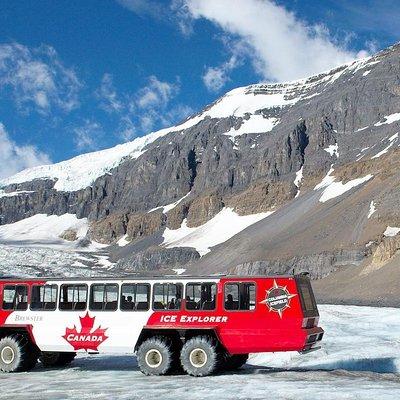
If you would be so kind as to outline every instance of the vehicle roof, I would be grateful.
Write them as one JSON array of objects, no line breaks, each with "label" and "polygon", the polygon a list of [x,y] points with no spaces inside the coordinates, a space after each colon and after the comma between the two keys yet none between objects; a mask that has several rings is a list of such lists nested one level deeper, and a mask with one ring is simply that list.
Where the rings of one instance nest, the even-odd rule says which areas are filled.
[{"label": "vehicle roof", "polygon": [[101,277],[27,277],[23,278],[19,277],[0,277],[0,282],[23,282],[30,281],[28,282],[39,281],[59,281],[63,282],[74,281],[105,281],[128,280],[183,280],[222,279],[257,279],[280,278],[292,278],[299,275],[226,275],[222,274],[220,275],[199,276],[191,275],[174,275],[152,276],[139,276],[133,275]]}]

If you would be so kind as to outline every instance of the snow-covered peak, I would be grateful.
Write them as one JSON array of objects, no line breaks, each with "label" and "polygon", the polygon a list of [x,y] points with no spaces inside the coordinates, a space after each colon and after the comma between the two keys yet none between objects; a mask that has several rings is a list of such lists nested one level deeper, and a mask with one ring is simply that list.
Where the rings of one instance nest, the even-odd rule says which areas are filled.
[{"label": "snow-covered peak", "polygon": [[106,174],[113,168],[119,165],[125,157],[137,158],[145,152],[145,147],[159,138],[174,130],[180,130],[176,127],[157,131],[123,144],[118,145],[112,148],[80,155],[71,159],[54,164],[40,166],[24,170],[15,175],[0,181],[0,186],[4,187],[11,184],[17,184],[31,181],[35,179],[46,179],[57,180],[54,187],[56,190],[69,192],[79,190],[89,186],[99,177]]},{"label": "snow-covered peak", "polygon": [[280,122],[279,118],[270,117],[266,118],[259,113],[260,110],[282,108],[291,106],[301,100],[309,99],[320,94],[331,83],[344,73],[354,74],[359,70],[363,71],[366,67],[370,68],[379,61],[374,57],[354,61],[327,72],[307,78],[285,83],[262,83],[234,89],[227,93],[207,108],[178,125],[160,130],[126,143],[105,150],[84,154],[65,161],[50,165],[39,166],[22,171],[13,176],[0,181],[0,187],[27,182],[37,179],[50,179],[56,181],[54,188],[59,191],[76,191],[90,186],[97,178],[106,174],[112,169],[120,164],[123,159],[127,157],[135,159],[144,153],[146,146],[171,132],[179,132],[192,127],[207,118],[246,117],[240,128],[225,133],[232,138],[246,133],[266,133],[270,131]]}]

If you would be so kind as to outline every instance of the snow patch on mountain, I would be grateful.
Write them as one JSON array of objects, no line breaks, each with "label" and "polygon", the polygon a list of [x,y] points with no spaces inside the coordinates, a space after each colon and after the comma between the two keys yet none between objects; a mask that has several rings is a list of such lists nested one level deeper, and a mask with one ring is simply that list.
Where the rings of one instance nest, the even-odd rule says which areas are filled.
[{"label": "snow patch on mountain", "polygon": [[320,197],[319,201],[323,203],[329,200],[342,195],[346,192],[357,186],[370,180],[374,176],[371,174],[367,175],[367,176],[348,181],[344,185],[341,181],[339,182],[333,182],[327,186],[323,192],[321,197]]},{"label": "snow patch on mountain", "polygon": [[394,227],[388,226],[384,232],[383,235],[386,237],[391,237],[395,236],[400,232],[400,228],[396,227]]},{"label": "snow patch on mountain", "polygon": [[[375,155],[371,157],[371,159],[375,159],[380,157],[384,154],[386,154],[393,145],[394,143],[398,138],[399,133],[397,133],[393,135],[388,139],[389,141],[389,145]],[[381,140],[383,141],[387,140],[385,139]]]},{"label": "snow patch on mountain", "polygon": [[127,239],[128,237],[128,235],[126,234],[120,238],[117,242],[117,244],[119,247],[123,247],[130,243]]},{"label": "snow patch on mountain", "polygon": [[331,175],[334,171],[333,165],[331,165],[330,169],[327,174],[322,180],[321,182],[314,187],[314,190],[318,190],[322,188],[326,187],[333,183],[335,179],[335,177]]},{"label": "snow patch on mountain", "polygon": [[4,190],[0,190],[0,198],[3,197],[12,197],[16,196],[30,194],[35,192],[33,191],[21,191],[5,192]]},{"label": "snow patch on mountain", "polygon": [[303,165],[296,173],[296,175],[293,183],[298,189],[297,194],[296,192],[295,198],[297,198],[300,194],[300,187],[303,177]]},{"label": "snow patch on mountain", "polygon": [[338,144],[336,143],[333,145],[331,145],[326,148],[324,148],[324,151],[328,152],[331,156],[336,155],[337,159],[339,157],[338,146]]},{"label": "snow patch on mountain", "polygon": [[296,176],[294,182],[293,182],[295,186],[299,188],[300,185],[302,181],[303,177],[303,166],[296,172]]},{"label": "snow patch on mountain", "polygon": [[189,192],[184,196],[182,197],[178,200],[174,202],[164,206],[160,206],[153,208],[148,211],[148,213],[150,213],[154,211],[162,209],[162,212],[165,214],[169,212],[169,211],[173,209],[178,205],[186,198],[190,195],[191,192]]},{"label": "snow patch on mountain", "polygon": [[374,201],[371,201],[369,211],[367,218],[369,219],[376,211],[376,207]]},{"label": "snow patch on mountain", "polygon": [[256,115],[251,115],[249,119],[244,119],[241,125],[238,129],[232,128],[227,132],[223,134],[225,135],[234,138],[241,135],[252,133],[265,133],[269,132],[278,124],[280,120],[276,118],[266,118],[259,114]]},{"label": "snow patch on mountain", "polygon": [[199,253],[202,256],[211,251],[210,248],[227,240],[244,229],[260,220],[265,218],[272,214],[272,211],[250,215],[240,216],[231,208],[224,208],[215,216],[203,225],[194,228],[188,227],[186,219],[182,222],[181,227],[174,230],[166,228],[163,234],[163,245],[168,248],[177,247],[194,247]]},{"label": "snow patch on mountain", "polygon": [[384,121],[382,122],[378,122],[373,126],[379,126],[387,124],[391,124],[395,122],[400,121],[400,113],[394,113],[384,117]]}]

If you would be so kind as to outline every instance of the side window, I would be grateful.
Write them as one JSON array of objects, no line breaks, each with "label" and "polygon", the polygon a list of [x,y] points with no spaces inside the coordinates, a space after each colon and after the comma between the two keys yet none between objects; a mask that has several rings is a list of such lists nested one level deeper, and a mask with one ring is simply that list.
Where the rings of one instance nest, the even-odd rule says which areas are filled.
[{"label": "side window", "polygon": [[91,284],[90,296],[89,309],[95,311],[113,311],[117,310],[118,306],[118,284]]},{"label": "side window", "polygon": [[34,285],[32,288],[30,309],[34,311],[44,310],[48,310],[48,311],[56,309],[57,295],[57,285]]},{"label": "side window", "polygon": [[215,310],[216,302],[215,303],[216,295],[216,283],[188,283],[186,286],[186,293],[185,302],[187,310]]},{"label": "side window", "polygon": [[28,304],[28,287],[25,285],[5,285],[3,291],[2,308],[5,310],[27,310]]},{"label": "side window", "polygon": [[145,283],[141,284],[123,284],[121,287],[121,302],[120,309],[126,311],[145,311],[149,310],[150,306],[150,285]]},{"label": "side window", "polygon": [[179,310],[181,307],[182,294],[183,290],[183,284],[162,283],[164,284],[154,284],[153,289],[153,310]]},{"label": "side window", "polygon": [[60,294],[59,309],[67,311],[80,311],[86,309],[87,301],[87,285],[83,284],[63,284],[60,288]]},{"label": "side window", "polygon": [[226,310],[255,310],[255,283],[226,283],[224,290],[224,304]]}]

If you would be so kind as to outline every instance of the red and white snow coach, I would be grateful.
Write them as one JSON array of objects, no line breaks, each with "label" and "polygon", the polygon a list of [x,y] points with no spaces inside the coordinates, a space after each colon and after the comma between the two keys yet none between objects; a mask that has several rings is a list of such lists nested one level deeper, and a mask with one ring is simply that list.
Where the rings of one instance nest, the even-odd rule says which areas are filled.
[{"label": "red and white snow coach", "polygon": [[100,353],[136,353],[141,372],[150,375],[162,375],[181,368],[190,375],[199,376],[209,375],[218,370],[238,368],[246,362],[249,353],[288,351],[306,352],[316,349],[323,335],[323,329],[317,326],[319,317],[309,278],[305,275],[260,277],[193,277],[78,279],[0,279],[0,369],[5,372],[26,371],[32,369],[39,359],[46,367],[67,365],[73,360],[77,352]]}]

